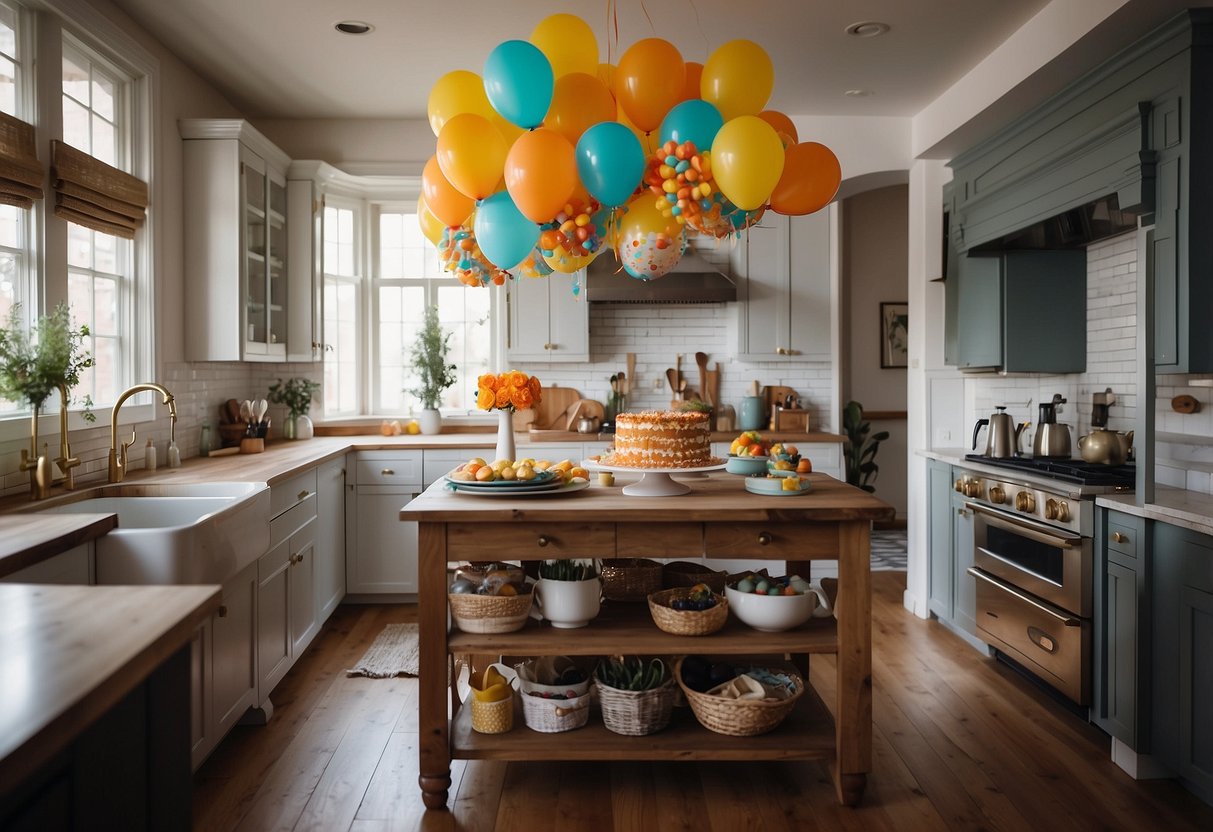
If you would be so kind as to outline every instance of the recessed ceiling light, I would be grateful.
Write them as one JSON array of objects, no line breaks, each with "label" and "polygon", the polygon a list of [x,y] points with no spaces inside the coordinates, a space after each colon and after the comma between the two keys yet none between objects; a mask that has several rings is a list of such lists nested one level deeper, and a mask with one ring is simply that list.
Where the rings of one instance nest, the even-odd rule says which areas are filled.
[{"label": "recessed ceiling light", "polygon": [[868,97],[873,95],[874,91],[863,89],[849,89],[844,92],[845,95],[851,97]]},{"label": "recessed ceiling light", "polygon": [[885,34],[890,30],[890,26],[886,23],[874,21],[861,21],[849,25],[843,30],[849,35],[862,38],[870,38]]},{"label": "recessed ceiling light", "polygon": [[347,20],[336,23],[335,26],[336,30],[345,34],[356,35],[361,35],[366,34],[372,31],[374,27],[370,24],[360,21]]}]

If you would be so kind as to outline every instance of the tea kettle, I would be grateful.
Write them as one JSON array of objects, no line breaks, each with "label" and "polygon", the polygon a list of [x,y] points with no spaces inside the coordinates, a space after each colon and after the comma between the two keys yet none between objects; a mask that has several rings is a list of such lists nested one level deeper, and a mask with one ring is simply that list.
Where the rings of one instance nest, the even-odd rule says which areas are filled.
[{"label": "tea kettle", "polygon": [[983,455],[992,458],[1007,458],[1019,455],[1019,436],[1028,425],[1026,422],[1016,426],[1011,415],[1005,412],[1005,406],[996,406],[997,412],[988,419],[979,419],[974,427],[972,448],[976,451],[978,434],[982,426],[988,426],[987,441]]},{"label": "tea kettle", "polygon": [[1126,463],[1132,448],[1133,432],[1121,433],[1103,428],[1096,428],[1091,433],[1079,438],[1080,455],[1086,462],[1119,465]]},{"label": "tea kettle", "polygon": [[1050,402],[1042,402],[1039,406],[1039,419],[1033,443],[1033,456],[1043,458],[1069,458],[1071,451],[1071,439],[1068,425],[1056,423],[1056,413],[1067,400],[1055,393]]}]

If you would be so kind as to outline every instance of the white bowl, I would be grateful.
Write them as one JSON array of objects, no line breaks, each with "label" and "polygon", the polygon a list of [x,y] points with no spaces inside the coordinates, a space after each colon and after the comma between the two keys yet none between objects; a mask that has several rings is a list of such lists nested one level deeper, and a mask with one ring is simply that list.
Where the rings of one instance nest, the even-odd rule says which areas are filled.
[{"label": "white bowl", "polygon": [[730,456],[726,462],[726,471],[730,473],[747,476],[761,474],[765,474],[767,469],[767,456],[753,457]]},{"label": "white bowl", "polygon": [[792,596],[768,596],[742,592],[730,586],[726,586],[726,596],[732,613],[743,622],[757,630],[765,632],[780,632],[799,626],[811,617],[819,601],[813,592]]}]

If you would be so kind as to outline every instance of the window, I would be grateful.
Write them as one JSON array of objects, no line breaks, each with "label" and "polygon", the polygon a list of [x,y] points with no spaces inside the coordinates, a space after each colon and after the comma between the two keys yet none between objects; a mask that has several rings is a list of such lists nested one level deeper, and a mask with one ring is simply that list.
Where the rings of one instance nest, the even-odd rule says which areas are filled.
[{"label": "window", "polygon": [[[9,205],[0,205],[0,322],[7,322],[14,304],[20,304],[21,314],[27,323],[33,319],[33,280],[30,265],[32,261],[32,210]],[[22,94],[22,84],[28,80],[26,71],[22,64],[24,50],[21,46],[22,21],[17,9],[5,3],[0,3],[0,111],[28,122],[33,121],[23,104],[27,97]],[[23,406],[19,403],[0,399],[0,414],[16,412]]]},{"label": "window", "polygon": [[323,224],[324,251],[324,328],[325,352],[324,375],[324,408],[326,416],[349,416],[359,414],[358,307],[361,285],[360,206],[344,206],[326,201]]}]

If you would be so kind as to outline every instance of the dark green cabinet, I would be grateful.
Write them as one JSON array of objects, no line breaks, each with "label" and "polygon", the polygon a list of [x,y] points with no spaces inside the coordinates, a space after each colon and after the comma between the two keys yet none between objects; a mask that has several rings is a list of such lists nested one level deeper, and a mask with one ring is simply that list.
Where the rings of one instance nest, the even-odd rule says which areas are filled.
[{"label": "dark green cabinet", "polygon": [[938,618],[951,619],[953,614],[952,599],[953,576],[952,555],[953,524],[951,499],[953,483],[951,465],[930,459],[927,464],[930,507],[928,532],[930,557],[929,608]]},{"label": "dark green cabinet", "polygon": [[966,632],[976,635],[976,592],[975,579],[968,573],[968,569],[974,565],[974,524],[972,510],[964,506],[964,498],[960,493],[953,492],[953,622]]},{"label": "dark green cabinet", "polygon": [[1149,699],[1150,695],[1148,557],[1144,519],[1113,511],[1101,511],[1097,520],[1095,597],[1092,716],[1095,722],[1132,749],[1144,753],[1148,746]]},{"label": "dark green cabinet", "polygon": [[1213,537],[1161,522],[1154,524],[1153,560],[1152,655],[1153,693],[1150,752],[1206,800],[1213,799]]},{"label": "dark green cabinet", "polygon": [[[1001,263],[998,257],[962,256],[957,267],[955,295],[956,366],[962,369],[996,368],[1002,365],[1002,342],[1003,324]],[[944,314],[951,315],[953,310],[947,309]]]}]

